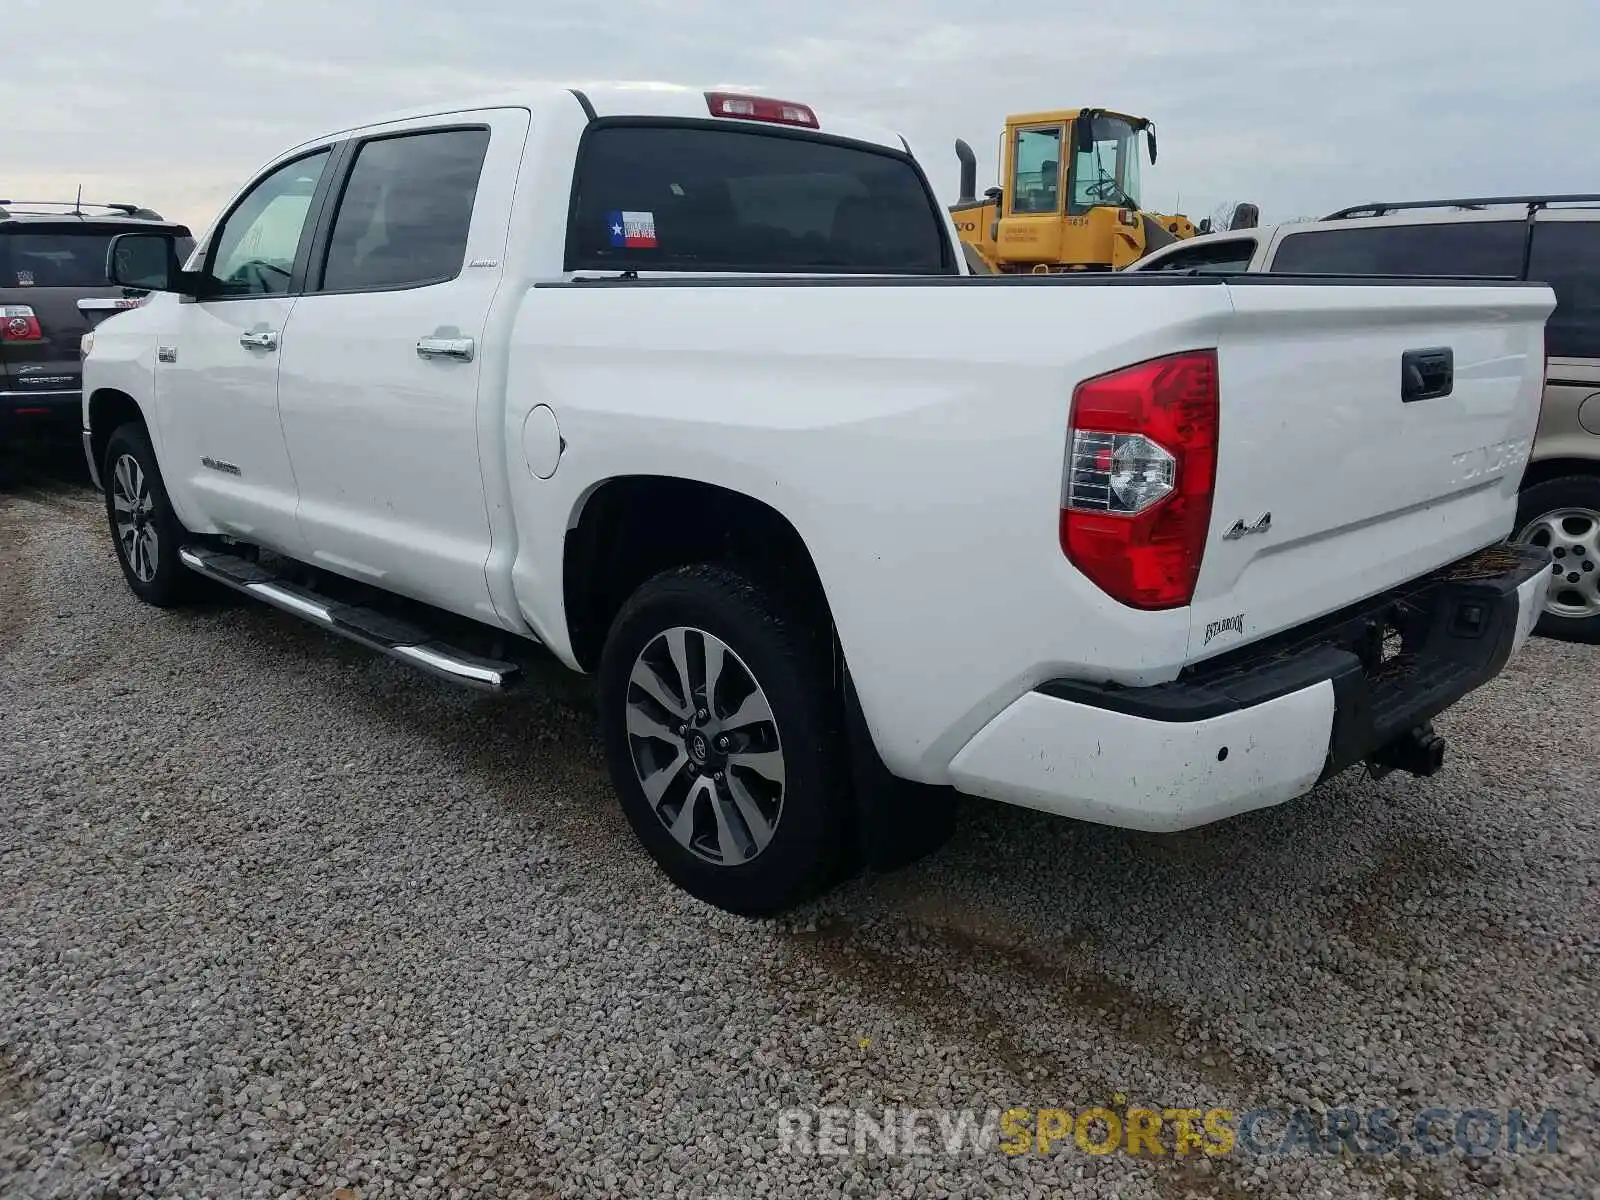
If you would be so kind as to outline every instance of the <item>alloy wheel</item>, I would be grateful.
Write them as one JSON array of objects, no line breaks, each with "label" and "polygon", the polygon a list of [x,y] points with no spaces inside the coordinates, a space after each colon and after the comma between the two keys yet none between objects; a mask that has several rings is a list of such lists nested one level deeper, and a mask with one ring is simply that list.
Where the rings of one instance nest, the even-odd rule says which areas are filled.
[{"label": "alloy wheel", "polygon": [[141,583],[150,583],[156,576],[160,543],[153,515],[154,504],[147,478],[136,458],[124,453],[117,460],[113,469],[112,490],[112,506],[117,539],[126,564]]},{"label": "alloy wheel", "polygon": [[640,652],[629,675],[626,704],[626,726],[636,777],[651,809],[676,842],[691,853],[716,866],[736,866],[754,860],[770,843],[781,819],[786,783],[782,744],[771,704],[751,670],[732,648],[708,631],[678,625],[657,634]]}]

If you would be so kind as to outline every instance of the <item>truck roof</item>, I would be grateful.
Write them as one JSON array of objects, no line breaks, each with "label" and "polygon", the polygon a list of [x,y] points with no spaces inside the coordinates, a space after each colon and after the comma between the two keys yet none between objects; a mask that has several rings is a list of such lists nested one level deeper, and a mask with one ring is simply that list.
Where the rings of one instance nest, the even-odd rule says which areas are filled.
[{"label": "truck roof", "polygon": [[[764,95],[748,89],[728,86],[695,87],[665,82],[611,82],[531,85],[506,92],[444,100],[396,112],[390,112],[349,125],[339,133],[389,123],[451,113],[490,108],[520,107],[528,109],[535,116],[556,106],[581,106],[586,100],[595,117],[645,116],[711,119],[706,94],[711,91],[742,95]],[[787,95],[775,98],[811,107],[817,116],[819,132],[904,151],[911,149],[903,136],[889,128],[858,120],[830,116],[809,104],[803,96]],[[771,124],[749,122],[771,130]]]}]

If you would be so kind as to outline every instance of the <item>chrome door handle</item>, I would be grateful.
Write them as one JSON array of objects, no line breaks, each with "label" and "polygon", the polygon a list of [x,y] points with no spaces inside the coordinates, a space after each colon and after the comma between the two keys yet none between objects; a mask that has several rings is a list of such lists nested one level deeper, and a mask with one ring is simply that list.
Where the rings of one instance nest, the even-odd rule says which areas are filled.
[{"label": "chrome door handle", "polygon": [[277,331],[246,332],[240,335],[239,341],[242,347],[269,350],[277,350],[279,338]]},{"label": "chrome door handle", "polygon": [[475,339],[460,337],[424,337],[417,342],[416,351],[419,357],[426,359],[446,358],[464,362],[473,361],[475,350]]}]

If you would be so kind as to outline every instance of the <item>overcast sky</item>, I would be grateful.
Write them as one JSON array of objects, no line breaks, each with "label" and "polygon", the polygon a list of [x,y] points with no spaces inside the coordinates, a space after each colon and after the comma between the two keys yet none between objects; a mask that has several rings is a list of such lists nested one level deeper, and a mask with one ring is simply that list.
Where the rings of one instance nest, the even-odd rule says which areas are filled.
[{"label": "overcast sky", "polygon": [[628,79],[735,85],[884,123],[905,132],[946,202],[956,197],[955,137],[965,137],[979,153],[980,187],[993,180],[995,140],[1006,113],[1092,104],[1150,116],[1159,128],[1160,162],[1145,173],[1146,206],[1170,211],[1177,199],[1196,220],[1224,200],[1255,200],[1268,223],[1368,200],[1509,192],[1600,190],[1594,129],[1600,113],[1600,5],[1591,0],[1375,0],[1092,3],[1012,1],[990,7],[959,0],[453,0],[4,0],[0,96],[0,197],[70,198],[81,182],[86,198],[138,202],[202,228],[262,161],[303,138],[385,110],[539,80]]}]

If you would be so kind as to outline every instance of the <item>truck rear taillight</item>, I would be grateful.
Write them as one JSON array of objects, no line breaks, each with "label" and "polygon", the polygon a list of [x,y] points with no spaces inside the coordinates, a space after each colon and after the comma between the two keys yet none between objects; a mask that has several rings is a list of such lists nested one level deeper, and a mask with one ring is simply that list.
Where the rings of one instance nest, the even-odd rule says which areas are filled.
[{"label": "truck rear taillight", "polygon": [[22,305],[0,305],[0,342],[14,343],[25,342],[33,342],[42,340],[42,331],[36,315],[30,306]]},{"label": "truck rear taillight", "polygon": [[1216,352],[1206,349],[1151,360],[1081,383],[1074,392],[1060,522],[1060,547],[1071,562],[1102,590],[1130,607],[1153,610],[1187,606],[1191,602],[1206,543],[1211,514],[1219,424],[1219,396]]},{"label": "truck rear taillight", "polygon": [[805,105],[769,98],[721,92],[708,92],[705,97],[712,115],[815,128],[819,128],[819,122],[813,110]]}]

